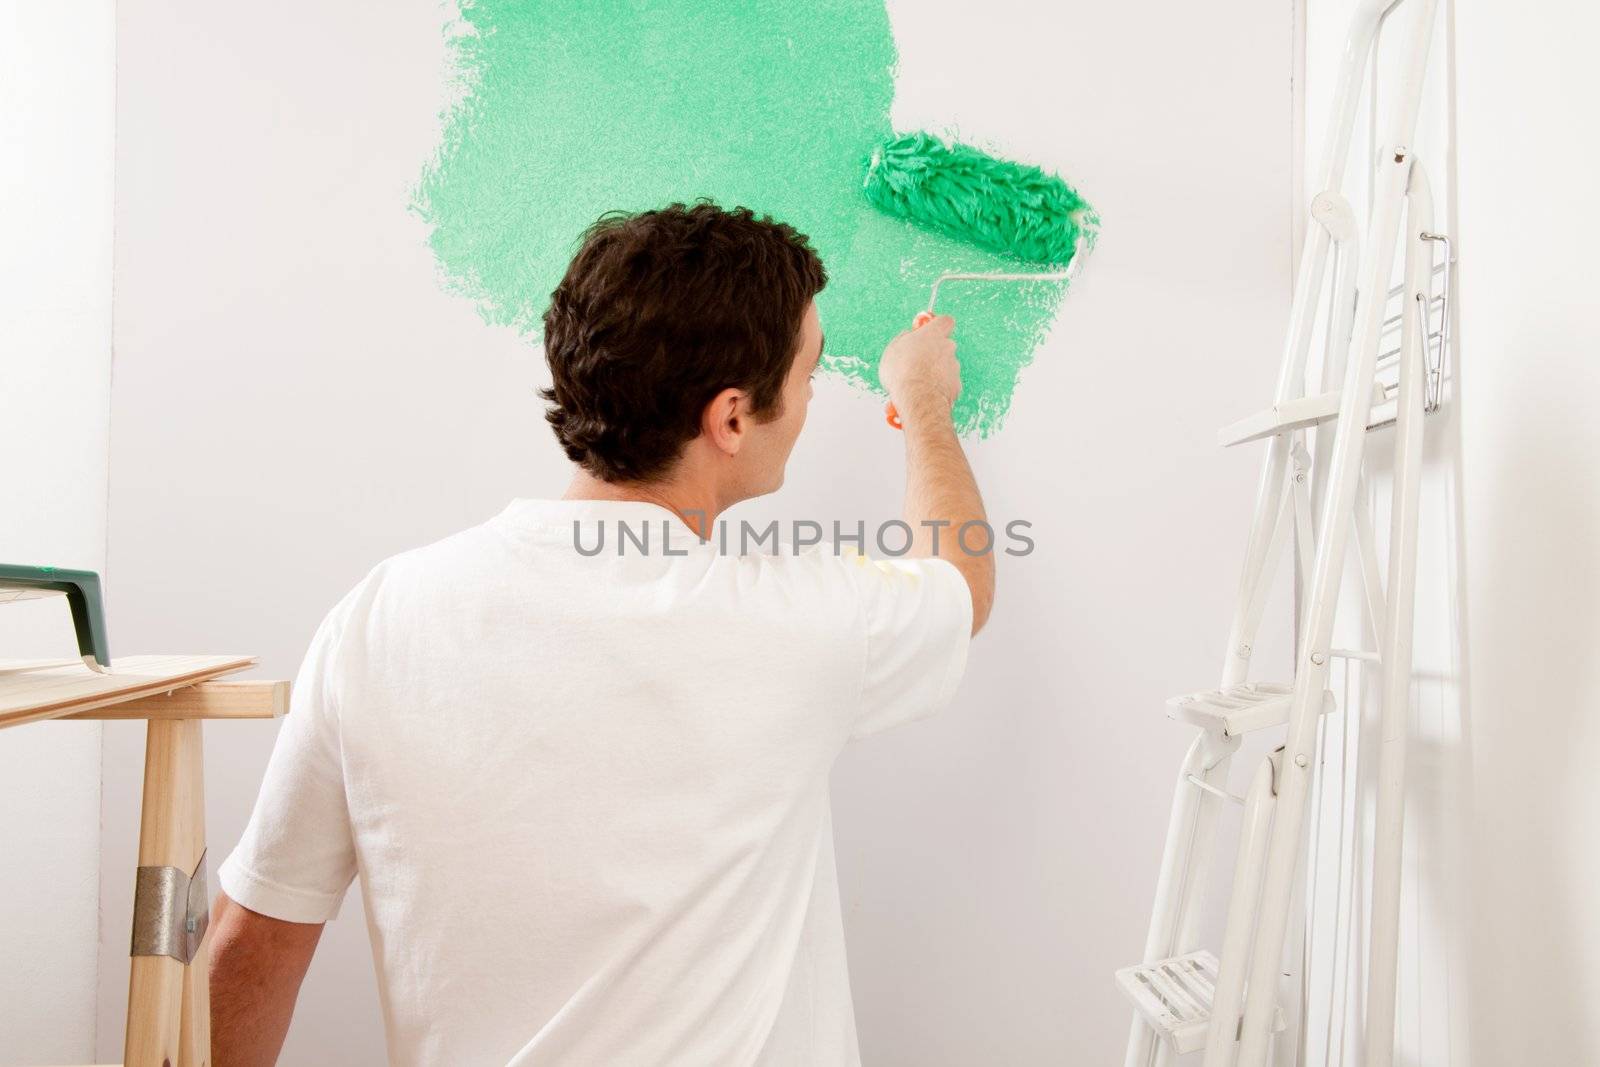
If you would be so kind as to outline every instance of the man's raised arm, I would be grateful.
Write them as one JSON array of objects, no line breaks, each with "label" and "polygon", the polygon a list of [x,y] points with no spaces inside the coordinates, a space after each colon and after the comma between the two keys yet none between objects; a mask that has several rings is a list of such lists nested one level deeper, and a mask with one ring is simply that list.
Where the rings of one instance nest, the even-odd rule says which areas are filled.
[{"label": "man's raised arm", "polygon": [[966,579],[972,598],[972,631],[975,635],[988,619],[993,600],[995,581],[992,534],[985,526],[980,541],[964,526],[987,523],[979,490],[952,423],[952,408],[961,390],[960,372],[951,335],[955,320],[940,315],[895,338],[886,349],[878,373],[896,408],[905,434],[908,475],[903,517],[915,533],[912,556],[941,558],[953,564]]}]

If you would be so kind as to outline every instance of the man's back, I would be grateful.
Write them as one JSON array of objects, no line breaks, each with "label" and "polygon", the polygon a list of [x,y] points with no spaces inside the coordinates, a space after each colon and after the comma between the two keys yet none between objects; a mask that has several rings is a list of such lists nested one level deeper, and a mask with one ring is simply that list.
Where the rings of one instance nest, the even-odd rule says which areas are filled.
[{"label": "man's back", "polygon": [[220,874],[227,895],[250,909],[299,923],[326,921],[358,869],[374,944],[393,1063],[478,1064],[855,1063],[856,1055],[829,823],[828,772],[848,739],[934,711],[948,701],[963,668],[973,606],[958,569],[936,558],[883,564],[823,549],[798,556],[732,556],[700,543],[671,511],[644,502],[518,501],[489,523],[382,564],[333,610],[313,642],[249,832]]}]

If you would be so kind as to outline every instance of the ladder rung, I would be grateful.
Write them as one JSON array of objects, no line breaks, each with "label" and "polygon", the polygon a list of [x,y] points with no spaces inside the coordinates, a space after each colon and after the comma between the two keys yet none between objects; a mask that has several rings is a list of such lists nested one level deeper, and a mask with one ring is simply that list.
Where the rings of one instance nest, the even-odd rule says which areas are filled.
[{"label": "ladder rung", "polygon": [[[1224,736],[1237,736],[1253,731],[1286,723],[1293,698],[1293,685],[1288,683],[1244,683],[1224,690],[1214,689],[1173,697],[1166,702],[1169,718],[1209,729],[1220,729]],[[1332,704],[1325,696],[1318,708],[1320,714]]]},{"label": "ladder rung", "polygon": [[[1151,1028],[1180,1055],[1201,1049],[1205,1044],[1218,969],[1216,957],[1209,952],[1202,950],[1181,956],[1121,969],[1115,973],[1119,986]],[[1285,1023],[1280,1009],[1274,1008],[1273,1031],[1283,1030]]]},{"label": "ladder rung", "polygon": [[[1219,443],[1226,447],[1261,439],[1284,431],[1304,428],[1331,420],[1338,415],[1340,394],[1336,391],[1296,398],[1252,414],[1220,430],[1218,436]],[[1373,400],[1375,406],[1385,402],[1386,394],[1381,385],[1375,385]]]}]

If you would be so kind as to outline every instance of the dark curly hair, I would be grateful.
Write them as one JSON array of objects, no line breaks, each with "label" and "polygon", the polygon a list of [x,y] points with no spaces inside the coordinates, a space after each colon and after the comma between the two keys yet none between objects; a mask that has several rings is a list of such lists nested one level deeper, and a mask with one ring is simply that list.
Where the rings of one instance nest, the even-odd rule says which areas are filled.
[{"label": "dark curly hair", "polygon": [[540,394],[550,405],[545,415],[568,457],[596,476],[609,482],[650,481],[667,471],[698,432],[703,408],[724,388],[748,390],[756,418],[777,417],[783,383],[793,364],[806,307],[827,282],[825,269],[803,233],[743,207],[727,210],[702,200],[638,213],[608,213],[588,229],[544,316],[544,348],[554,384]]}]

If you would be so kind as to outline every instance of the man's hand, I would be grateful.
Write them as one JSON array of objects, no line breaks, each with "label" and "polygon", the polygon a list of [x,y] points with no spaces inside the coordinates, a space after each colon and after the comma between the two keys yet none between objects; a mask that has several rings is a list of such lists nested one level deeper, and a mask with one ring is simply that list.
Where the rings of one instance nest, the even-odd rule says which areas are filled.
[{"label": "man's hand", "polygon": [[218,1067],[270,1067],[276,1062],[288,1028],[299,989],[324,925],[288,922],[253,912],[218,892],[208,933],[211,956],[209,992],[213,1066]]},{"label": "man's hand", "polygon": [[956,323],[950,316],[935,316],[925,320],[919,315],[919,325],[895,337],[886,348],[879,365],[879,377],[903,420],[917,414],[948,415],[961,391],[960,367],[955,355],[957,343],[950,337]]}]

